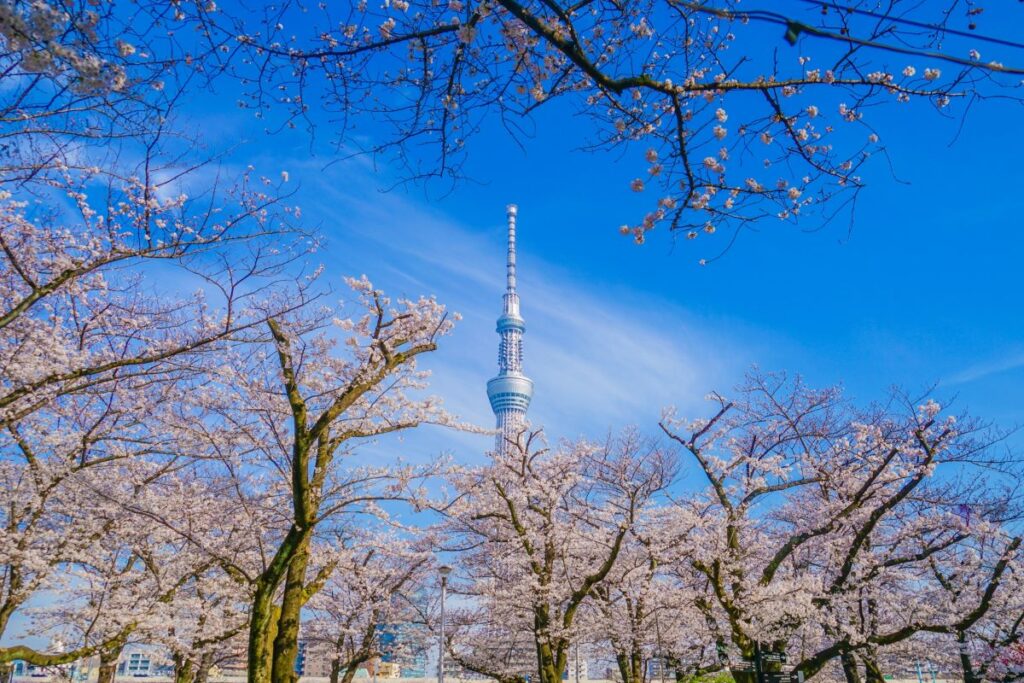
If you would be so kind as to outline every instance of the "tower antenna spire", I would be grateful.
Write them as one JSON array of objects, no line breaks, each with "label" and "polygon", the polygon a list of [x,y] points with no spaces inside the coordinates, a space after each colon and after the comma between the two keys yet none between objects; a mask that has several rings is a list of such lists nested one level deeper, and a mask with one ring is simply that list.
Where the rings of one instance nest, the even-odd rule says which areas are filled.
[{"label": "tower antenna spire", "polygon": [[515,204],[509,204],[506,208],[508,234],[506,272],[506,289],[503,299],[503,311],[497,322],[496,330],[500,337],[498,364],[498,374],[487,383],[487,393],[497,424],[496,451],[501,454],[518,442],[526,424],[525,416],[533,394],[533,382],[522,373],[522,337],[525,330],[525,322],[520,314],[516,267],[516,224],[518,209]]},{"label": "tower antenna spire", "polygon": [[516,269],[516,236],[518,207],[514,204],[510,204],[506,207],[507,227],[507,250],[506,273],[506,288],[503,311],[506,316],[519,317],[519,298],[516,290],[517,286]]},{"label": "tower antenna spire", "polygon": [[507,213],[508,231],[507,262],[507,292],[514,293],[516,289],[516,221],[518,210],[517,204],[509,204],[506,208]]}]

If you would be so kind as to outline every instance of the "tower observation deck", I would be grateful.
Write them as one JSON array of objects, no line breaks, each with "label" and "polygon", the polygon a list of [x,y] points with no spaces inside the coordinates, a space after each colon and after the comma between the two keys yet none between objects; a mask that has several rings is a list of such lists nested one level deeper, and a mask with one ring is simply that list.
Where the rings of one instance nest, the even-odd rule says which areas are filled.
[{"label": "tower observation deck", "polygon": [[533,394],[533,381],[523,374],[522,366],[523,356],[522,340],[526,324],[520,314],[519,299],[516,287],[516,228],[517,206],[513,204],[507,207],[508,236],[506,281],[506,291],[503,297],[503,310],[497,321],[496,330],[500,338],[498,360],[498,374],[487,383],[487,394],[496,419],[497,434],[496,441],[496,451],[503,452],[517,440],[526,423],[525,417]]}]

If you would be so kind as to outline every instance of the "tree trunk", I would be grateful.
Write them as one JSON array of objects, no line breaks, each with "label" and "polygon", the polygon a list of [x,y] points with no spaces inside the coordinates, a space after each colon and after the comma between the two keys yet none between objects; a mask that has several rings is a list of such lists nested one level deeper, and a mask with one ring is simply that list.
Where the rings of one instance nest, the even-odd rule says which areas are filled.
[{"label": "tree trunk", "polygon": [[309,557],[309,536],[307,535],[299,544],[288,567],[280,612],[277,622],[277,632],[273,642],[272,683],[296,683],[298,675],[294,669],[298,654],[298,640],[301,612],[304,602],[305,583]]},{"label": "tree trunk", "polygon": [[277,584],[261,578],[257,583],[250,619],[247,660],[247,683],[269,683],[270,675],[271,650],[270,645],[272,641],[271,629],[276,627],[276,622],[273,618],[275,612],[272,600]]},{"label": "tree trunk", "polygon": [[662,666],[671,667],[673,672],[673,677],[674,683],[685,683],[690,679],[689,672],[685,670],[680,660],[674,656],[670,656],[663,659]]},{"label": "tree trunk", "polygon": [[330,683],[351,683],[355,677],[359,667],[367,659],[357,654],[349,658],[343,658],[344,648],[343,635],[337,643],[336,659],[332,661],[330,676]]},{"label": "tree trunk", "polygon": [[616,656],[616,660],[620,675],[622,679],[622,683],[645,683],[644,661],[643,656],[634,643],[631,649],[631,652],[627,654],[624,648],[617,646]]},{"label": "tree trunk", "polygon": [[174,661],[175,668],[174,673],[174,683],[193,683],[193,673],[194,665],[192,660],[180,654],[174,654]]},{"label": "tree trunk", "polygon": [[634,680],[632,676],[632,672],[624,652],[616,652],[616,660],[622,682],[623,683],[634,683]]},{"label": "tree trunk", "polygon": [[100,660],[98,672],[97,683],[114,683],[116,676],[116,672],[118,661],[123,650],[123,645],[101,651],[100,656]]},{"label": "tree trunk", "polygon": [[14,664],[11,662],[0,662],[0,683],[7,683],[13,680],[13,676]]},{"label": "tree trunk", "polygon": [[214,656],[213,652],[208,651],[201,656],[199,665],[195,675],[194,683],[208,683],[210,671],[214,662]]},{"label": "tree trunk", "polygon": [[959,658],[962,670],[963,678],[964,683],[981,683],[981,678],[975,671],[970,656],[966,635],[963,631],[957,631],[957,640],[959,648]]},{"label": "tree trunk", "polygon": [[856,658],[853,653],[848,652],[840,655],[840,660],[846,683],[862,683]]},{"label": "tree trunk", "polygon": [[345,669],[342,677],[340,683],[352,683],[355,677],[358,670],[358,664],[354,663],[350,663]]},{"label": "tree trunk", "polygon": [[646,677],[643,654],[635,645],[631,658],[631,665],[633,680],[636,683],[645,683]]},{"label": "tree trunk", "polygon": [[550,644],[538,638],[537,646],[538,664],[538,672],[540,683],[561,683],[561,673],[558,669],[555,655]]},{"label": "tree trunk", "polygon": [[534,642],[537,658],[539,683],[561,683],[561,672],[556,670],[556,654],[548,636],[550,619],[546,606],[534,607]]},{"label": "tree trunk", "polygon": [[247,683],[270,683],[273,666],[273,645],[276,635],[280,613],[273,601],[278,588],[286,575],[297,550],[311,533],[310,529],[303,530],[293,525],[277,550],[270,564],[254,584],[255,591],[251,608],[247,655]]},{"label": "tree trunk", "polygon": [[884,683],[884,678],[878,661],[877,654],[873,649],[865,651],[861,656],[864,662],[865,674],[865,679],[866,683]]},{"label": "tree trunk", "polygon": [[273,663],[273,644],[277,634],[278,622],[280,614],[280,607],[272,602],[273,591],[269,591],[270,599],[257,595],[250,620],[247,666],[247,683],[270,683]]}]

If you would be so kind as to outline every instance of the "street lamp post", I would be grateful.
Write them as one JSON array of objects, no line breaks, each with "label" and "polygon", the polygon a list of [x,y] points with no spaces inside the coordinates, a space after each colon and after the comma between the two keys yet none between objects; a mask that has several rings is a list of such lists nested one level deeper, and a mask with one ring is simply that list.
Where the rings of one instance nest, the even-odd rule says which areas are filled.
[{"label": "street lamp post", "polygon": [[438,652],[438,683],[445,683],[444,676],[445,642],[445,605],[447,582],[448,576],[452,570],[451,566],[443,565],[438,568],[441,580],[440,621]]}]

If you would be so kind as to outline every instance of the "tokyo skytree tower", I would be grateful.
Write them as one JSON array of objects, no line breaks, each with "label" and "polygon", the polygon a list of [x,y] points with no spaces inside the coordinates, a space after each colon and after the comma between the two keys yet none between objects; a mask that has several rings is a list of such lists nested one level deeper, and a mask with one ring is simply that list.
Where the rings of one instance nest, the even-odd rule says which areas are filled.
[{"label": "tokyo skytree tower", "polygon": [[525,322],[519,313],[519,299],[516,289],[516,228],[517,206],[513,204],[507,207],[508,233],[507,270],[507,287],[503,299],[503,311],[497,322],[496,330],[500,337],[498,364],[498,375],[487,382],[487,394],[496,419],[497,434],[495,451],[504,452],[511,443],[515,443],[526,422],[525,418],[533,393],[533,382],[522,373],[522,337],[525,330]]}]

